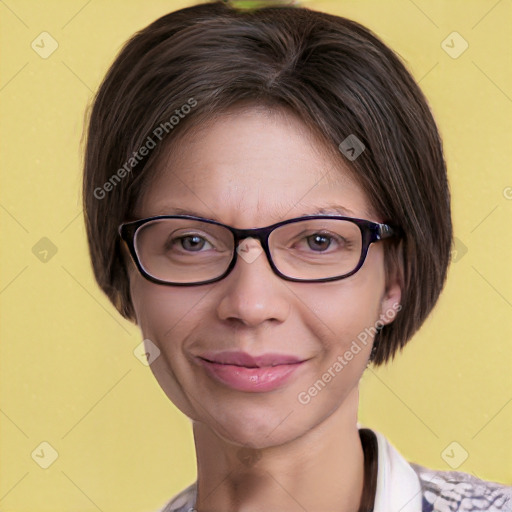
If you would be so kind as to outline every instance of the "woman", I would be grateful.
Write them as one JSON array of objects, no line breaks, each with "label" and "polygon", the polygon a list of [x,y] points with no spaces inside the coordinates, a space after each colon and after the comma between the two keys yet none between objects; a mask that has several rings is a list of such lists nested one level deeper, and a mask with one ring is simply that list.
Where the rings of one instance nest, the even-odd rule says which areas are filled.
[{"label": "woman", "polygon": [[369,361],[378,366],[390,361],[426,320],[444,286],[452,239],[449,189],[440,138],[425,97],[394,53],[364,27],[347,19],[292,6],[242,10],[219,1],[177,11],[156,21],[129,40],[109,71],[95,99],[89,123],[84,176],[84,209],[92,262],[97,281],[121,314],[140,326],[152,372],[171,401],[192,420],[197,456],[198,480],[163,507],[164,511],[355,511],[510,510],[511,488],[454,472],[435,472],[406,461],[380,433],[357,425],[358,383]]}]

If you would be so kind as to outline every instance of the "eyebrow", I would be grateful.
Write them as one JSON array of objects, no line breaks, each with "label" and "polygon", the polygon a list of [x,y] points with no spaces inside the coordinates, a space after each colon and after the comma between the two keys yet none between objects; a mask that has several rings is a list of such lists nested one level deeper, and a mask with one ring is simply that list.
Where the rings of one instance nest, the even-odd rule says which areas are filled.
[{"label": "eyebrow", "polygon": [[[296,217],[301,217],[319,215],[340,214],[344,216],[349,216],[356,217],[356,214],[351,210],[341,205],[328,205],[316,208],[311,211],[306,211]],[[194,216],[216,221],[221,222],[215,215],[211,216],[205,214],[201,212],[174,206],[172,207],[164,207],[159,210],[163,213],[158,213],[155,215],[187,215]]]},{"label": "eyebrow", "polygon": [[306,213],[302,215],[312,215],[329,214],[334,212],[339,213],[343,215],[348,215],[355,216],[355,213],[349,209],[340,205],[327,205],[329,206],[320,207],[316,209],[310,213]]}]

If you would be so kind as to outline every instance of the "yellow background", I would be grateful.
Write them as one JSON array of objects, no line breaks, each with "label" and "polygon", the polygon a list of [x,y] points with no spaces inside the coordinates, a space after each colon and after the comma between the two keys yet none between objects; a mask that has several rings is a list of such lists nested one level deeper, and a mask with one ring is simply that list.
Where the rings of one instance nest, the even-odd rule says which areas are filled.
[{"label": "yellow background", "polygon": [[[119,49],[132,34],[164,14],[193,2],[174,0],[48,1],[0,0],[1,73],[0,77],[1,169],[0,216],[2,234],[0,288],[1,316],[0,511],[153,511],[195,479],[195,457],[190,422],[166,398],[151,373],[132,353],[142,340],[137,328],[121,318],[95,285],[89,263],[81,207],[81,166],[80,143],[85,108]],[[457,469],[487,479],[512,484],[512,388],[511,384],[512,294],[512,175],[511,168],[512,78],[510,25],[512,6],[511,1],[306,0],[305,5],[354,19],[369,27],[402,56],[428,97],[444,138],[452,195],[456,246],[445,291],[431,316],[395,363],[379,371],[369,370],[362,381],[360,422],[384,433],[406,458],[436,469],[451,469],[447,462],[468,457]],[[30,45],[45,30],[58,42],[58,49],[45,60]],[[470,46],[457,58],[450,57],[441,44],[455,30]],[[45,441],[59,453],[49,469],[42,469],[31,455]],[[454,50],[464,43],[455,35]],[[48,242],[47,237],[58,250],[53,256]],[[47,262],[39,260],[45,247]]]}]

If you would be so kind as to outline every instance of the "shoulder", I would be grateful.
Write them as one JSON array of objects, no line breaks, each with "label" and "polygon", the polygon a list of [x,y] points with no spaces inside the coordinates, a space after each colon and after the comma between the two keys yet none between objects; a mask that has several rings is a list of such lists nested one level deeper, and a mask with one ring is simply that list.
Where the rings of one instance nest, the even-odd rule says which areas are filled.
[{"label": "shoulder", "polygon": [[512,512],[512,487],[494,482],[485,481],[467,473],[452,471],[440,471],[429,469],[413,463],[409,463],[418,476],[422,488],[423,500],[422,512],[450,511],[478,512],[482,511],[495,512]]},{"label": "shoulder", "polygon": [[175,496],[165,505],[159,510],[154,512],[195,512],[194,507],[196,496],[196,482],[195,482],[183,490]]}]

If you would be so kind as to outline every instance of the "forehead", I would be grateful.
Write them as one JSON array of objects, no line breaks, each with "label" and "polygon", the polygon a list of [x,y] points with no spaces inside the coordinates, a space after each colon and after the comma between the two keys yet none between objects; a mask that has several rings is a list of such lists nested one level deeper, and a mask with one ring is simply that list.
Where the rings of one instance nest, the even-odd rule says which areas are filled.
[{"label": "forehead", "polygon": [[336,207],[334,213],[364,218],[374,217],[368,199],[341,155],[310,131],[302,121],[287,111],[270,111],[262,107],[227,112],[205,125],[187,132],[173,143],[160,163],[152,180],[138,203],[136,217],[142,217],[175,213],[189,213],[236,225],[260,225],[302,215],[325,211],[330,206]]}]

